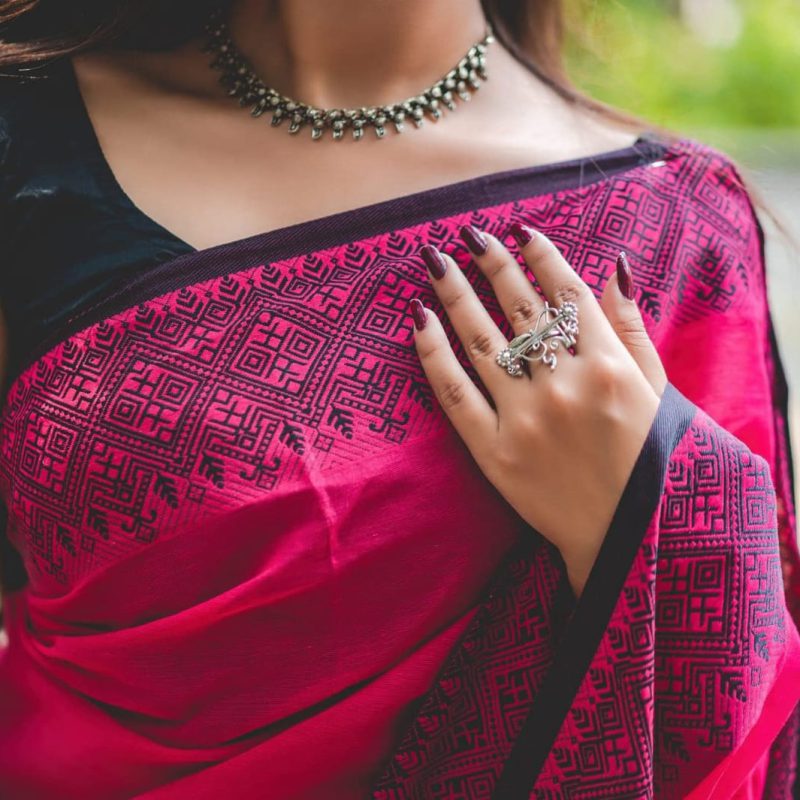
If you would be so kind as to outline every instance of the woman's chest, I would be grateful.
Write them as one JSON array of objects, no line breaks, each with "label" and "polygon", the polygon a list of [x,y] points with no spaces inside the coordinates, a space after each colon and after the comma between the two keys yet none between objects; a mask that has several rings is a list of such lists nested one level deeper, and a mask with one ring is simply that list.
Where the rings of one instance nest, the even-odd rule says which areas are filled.
[{"label": "woman's chest", "polygon": [[371,243],[344,246],[309,255],[232,269],[217,277],[194,282],[136,303],[121,289],[123,307],[68,336],[29,366],[12,385],[0,421],[0,458],[12,540],[23,553],[31,576],[43,592],[59,591],[79,577],[126,558],[160,540],[188,533],[209,522],[257,509],[268,536],[282,537],[309,528],[303,544],[312,558],[340,545],[339,562],[371,548],[392,553],[392,542],[431,537],[465,549],[464,526],[478,505],[498,518],[498,531],[482,534],[491,551],[508,535],[510,514],[474,465],[433,397],[413,347],[407,308],[410,297],[426,293],[428,280],[416,258],[415,236],[396,234]]}]

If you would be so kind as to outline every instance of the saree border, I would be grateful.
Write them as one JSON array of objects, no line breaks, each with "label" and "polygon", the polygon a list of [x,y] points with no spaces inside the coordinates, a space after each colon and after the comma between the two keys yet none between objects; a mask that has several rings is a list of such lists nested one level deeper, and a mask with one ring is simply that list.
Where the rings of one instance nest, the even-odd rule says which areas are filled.
[{"label": "saree border", "polygon": [[[580,190],[667,158],[680,155],[688,140],[667,141],[654,131],[644,131],[632,145],[597,155],[491,173],[431,188],[301,222],[206,248],[191,251],[153,264],[133,279],[126,273],[108,284],[109,294],[75,313],[52,329],[49,334],[31,346],[9,369],[7,380],[9,385],[46,353],[70,336],[108,317],[164,294],[234,272],[323,250],[437,221],[449,217],[522,199],[549,195],[571,189]],[[232,259],[241,264],[235,270],[230,267]]]},{"label": "saree border", "polygon": [[502,769],[492,795],[493,800],[529,800],[536,782],[596,652],[650,522],[659,505],[670,457],[689,427],[697,412],[696,406],[668,382],[655,418],[631,474],[581,596],[567,622],[553,660]]}]

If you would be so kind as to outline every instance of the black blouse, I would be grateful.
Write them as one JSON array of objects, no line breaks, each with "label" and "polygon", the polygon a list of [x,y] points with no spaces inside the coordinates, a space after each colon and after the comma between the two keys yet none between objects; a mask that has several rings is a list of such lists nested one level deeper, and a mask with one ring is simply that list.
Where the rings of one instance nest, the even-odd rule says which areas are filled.
[{"label": "black blouse", "polygon": [[80,308],[107,294],[106,284],[120,280],[121,272],[133,276],[148,266],[194,250],[136,208],[121,189],[103,155],[81,97],[70,60],[63,59],[51,65],[35,79],[0,78],[0,259],[0,298],[9,330],[9,378],[14,374],[23,355]]}]

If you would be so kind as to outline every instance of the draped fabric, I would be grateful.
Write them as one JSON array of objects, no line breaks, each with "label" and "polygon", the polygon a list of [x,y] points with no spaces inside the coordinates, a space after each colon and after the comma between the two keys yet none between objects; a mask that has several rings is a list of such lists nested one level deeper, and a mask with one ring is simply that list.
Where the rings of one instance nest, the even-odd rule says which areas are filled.
[{"label": "draped fabric", "polygon": [[[657,418],[580,601],[560,635],[554,635],[550,611],[556,604],[540,576],[552,570],[545,555],[532,557],[521,547],[486,609],[481,626],[471,629],[396,754],[374,797],[549,797],[701,798],[762,797],[740,789],[742,782],[769,762],[769,751],[800,695],[800,641],[784,602],[768,466],[669,386]],[[469,740],[454,746],[455,731]]]},{"label": "draped fabric", "polygon": [[[761,229],[734,167],[724,155],[692,141],[653,142],[603,158],[497,173],[172,258],[109,285],[49,330],[17,361],[0,414],[0,491],[7,514],[7,537],[25,565],[28,583],[4,594],[8,644],[0,650],[0,796],[14,798],[290,798],[294,799],[563,798],[787,798],[796,779],[800,688],[800,580],[786,423],[786,389],[768,311]],[[515,220],[548,234],[599,295],[622,248],[629,253],[644,319],[671,380],[582,596],[575,600],[558,552],[519,517],[482,475],[432,395],[413,347],[407,305],[414,295],[438,310],[462,363],[478,382],[415,253],[427,241],[453,254],[502,330],[511,329],[456,233],[467,222],[501,237]]]}]

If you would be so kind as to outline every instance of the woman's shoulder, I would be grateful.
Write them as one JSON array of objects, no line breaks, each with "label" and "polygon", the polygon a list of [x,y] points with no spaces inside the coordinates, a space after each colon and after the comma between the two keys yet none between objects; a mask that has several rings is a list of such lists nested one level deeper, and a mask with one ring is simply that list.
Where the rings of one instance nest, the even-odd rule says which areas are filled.
[{"label": "woman's shoulder", "polygon": [[19,128],[19,121],[25,117],[29,101],[30,92],[26,91],[28,82],[14,75],[2,74],[0,78],[0,165],[6,166],[9,153],[10,146]]},{"label": "woman's shoulder", "polygon": [[665,292],[669,299],[660,305],[669,310],[674,324],[710,314],[747,312],[753,303],[761,303],[765,288],[764,230],[757,211],[763,207],[756,189],[744,166],[726,150],[708,142],[689,136],[662,137],[663,155],[640,174],[646,200],[640,202],[637,223],[653,246],[653,280],[660,293]]},{"label": "woman's shoulder", "polygon": [[726,150],[702,140],[689,136],[652,134],[653,138],[663,145],[663,163],[668,167],[669,181],[675,183],[681,197],[689,208],[702,208],[713,217],[718,217],[720,222],[740,223],[742,214],[752,218],[754,205],[752,193],[752,182],[745,179],[746,167]]},{"label": "woman's shoulder", "polygon": [[723,148],[697,138],[659,132],[647,132],[643,138],[661,149],[649,159],[648,168],[639,172],[637,180],[647,192],[651,206],[644,215],[643,225],[647,217],[657,214],[663,219],[669,219],[670,224],[664,224],[664,230],[682,228],[687,231],[694,231],[697,238],[697,247],[706,252],[716,249],[737,256],[751,258],[753,250],[762,248],[764,233],[757,209],[763,208],[759,192],[745,165]]},{"label": "woman's shoulder", "polygon": [[27,72],[0,72],[0,119],[7,128],[26,121],[32,113],[36,113],[48,119],[52,125],[58,126],[57,109],[53,107],[59,99],[61,82],[64,76],[64,65],[53,65],[46,69],[33,69]]},{"label": "woman's shoulder", "polygon": [[0,72],[0,156],[5,156],[4,162],[13,154],[19,157],[36,149],[41,145],[62,140],[68,125],[69,107],[68,100],[66,63],[62,60],[44,67],[30,70],[24,73]]}]

